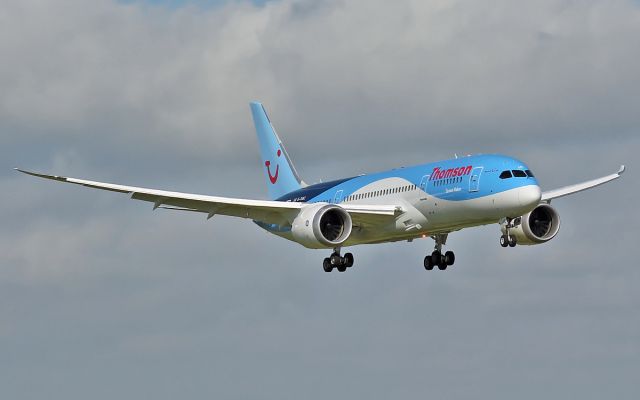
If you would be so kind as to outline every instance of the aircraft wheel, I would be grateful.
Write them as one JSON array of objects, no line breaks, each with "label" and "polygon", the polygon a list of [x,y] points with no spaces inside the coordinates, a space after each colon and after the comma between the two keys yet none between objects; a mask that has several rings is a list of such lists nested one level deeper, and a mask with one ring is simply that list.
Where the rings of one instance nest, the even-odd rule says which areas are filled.
[{"label": "aircraft wheel", "polygon": [[333,268],[333,265],[331,264],[330,257],[329,259],[328,257],[323,260],[323,268],[325,272],[332,272]]},{"label": "aircraft wheel", "polygon": [[434,264],[432,263],[432,259],[430,255],[426,255],[424,259],[424,266],[425,270],[429,270],[427,271],[433,270]]},{"label": "aircraft wheel", "polygon": [[440,270],[445,270],[447,269],[447,265],[444,261],[443,259],[442,262],[438,264],[439,271]]},{"label": "aircraft wheel", "polygon": [[508,243],[509,247],[515,247],[517,243],[516,240],[515,236],[509,236],[508,239]]},{"label": "aircraft wheel", "polygon": [[338,266],[341,264],[342,264],[343,259],[338,254],[334,253],[330,256],[330,261],[333,266]]},{"label": "aircraft wheel", "polygon": [[506,248],[509,244],[508,240],[506,235],[501,235],[500,238],[500,243],[501,247]]},{"label": "aircraft wheel", "polygon": [[347,268],[349,268],[353,266],[354,262],[354,258],[352,253],[346,253],[344,256],[344,261]]},{"label": "aircraft wheel", "polygon": [[453,265],[455,261],[455,254],[451,251],[447,251],[444,256],[445,262],[448,265]]},{"label": "aircraft wheel", "polygon": [[345,272],[347,268],[346,264],[342,263],[337,266],[337,270],[340,272]]},{"label": "aircraft wheel", "polygon": [[432,252],[431,257],[431,263],[434,265],[440,265],[442,262],[442,254],[438,251],[436,250]]}]

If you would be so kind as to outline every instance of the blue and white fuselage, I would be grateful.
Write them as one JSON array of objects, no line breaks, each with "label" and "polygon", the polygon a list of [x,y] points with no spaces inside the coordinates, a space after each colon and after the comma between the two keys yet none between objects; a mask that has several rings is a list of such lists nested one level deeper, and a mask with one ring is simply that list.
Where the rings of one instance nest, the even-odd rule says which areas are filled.
[{"label": "blue and white fuselage", "polygon": [[[348,205],[394,204],[402,208],[402,216],[375,230],[362,230],[354,229],[344,245],[403,240],[458,230],[467,227],[495,223],[505,217],[516,217],[528,213],[540,203],[541,191],[536,179],[524,163],[516,159],[500,155],[476,155],[410,167],[406,167],[306,186],[281,196],[276,200],[311,203],[326,203]],[[281,236],[294,240],[288,228],[272,224],[258,223],[261,227]]]}]

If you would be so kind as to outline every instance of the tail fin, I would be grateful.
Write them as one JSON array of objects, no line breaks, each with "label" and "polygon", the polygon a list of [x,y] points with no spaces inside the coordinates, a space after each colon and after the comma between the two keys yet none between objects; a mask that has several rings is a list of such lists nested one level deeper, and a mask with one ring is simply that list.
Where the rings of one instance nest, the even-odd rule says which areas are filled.
[{"label": "tail fin", "polygon": [[250,106],[259,142],[261,155],[264,162],[265,173],[267,181],[269,196],[272,200],[279,198],[288,193],[306,186],[297,173],[290,158],[287,153],[285,148],[272,125],[262,104],[258,102],[251,102]]}]

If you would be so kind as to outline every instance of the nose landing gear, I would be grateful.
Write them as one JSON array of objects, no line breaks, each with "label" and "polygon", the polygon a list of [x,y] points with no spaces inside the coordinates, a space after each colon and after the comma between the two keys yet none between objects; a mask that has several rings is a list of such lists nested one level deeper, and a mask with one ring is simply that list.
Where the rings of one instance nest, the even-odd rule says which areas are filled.
[{"label": "nose landing gear", "polygon": [[430,271],[436,266],[441,270],[446,270],[448,266],[453,265],[455,261],[455,255],[452,251],[448,251],[442,254],[442,246],[446,244],[448,234],[440,234],[432,236],[432,237],[436,243],[435,248],[431,255],[427,255],[424,259],[424,268]]},{"label": "nose landing gear", "polygon": [[323,261],[323,270],[326,272],[332,272],[335,267],[339,272],[345,272],[347,268],[352,267],[354,262],[354,258],[352,253],[347,253],[343,256],[340,255],[340,248],[336,248],[330,257],[325,258]]},{"label": "nose landing gear", "polygon": [[501,247],[505,248],[508,247],[515,247],[517,243],[516,237],[511,235],[510,234],[510,228],[516,227],[520,222],[520,218],[510,219],[512,218],[507,218],[504,226],[504,230],[505,234],[501,235],[499,240]]}]

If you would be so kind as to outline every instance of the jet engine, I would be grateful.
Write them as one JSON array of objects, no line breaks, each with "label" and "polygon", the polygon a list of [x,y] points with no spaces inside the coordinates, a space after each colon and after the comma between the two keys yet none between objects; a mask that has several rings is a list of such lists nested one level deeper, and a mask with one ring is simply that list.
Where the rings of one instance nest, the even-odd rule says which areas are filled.
[{"label": "jet engine", "polygon": [[348,212],[341,207],[337,205],[322,203],[307,206],[303,208],[293,222],[291,230],[293,238],[299,243],[308,248],[332,248],[340,245],[347,240],[352,230],[352,219]]},{"label": "jet engine", "polygon": [[[559,230],[560,224],[560,220],[559,215],[556,210],[547,204],[540,204],[533,210],[525,215],[512,220],[512,225],[509,229],[509,234],[516,238],[517,244],[522,245],[532,245],[544,243],[555,237]],[[501,223],[502,234],[506,234],[506,223]]]}]

